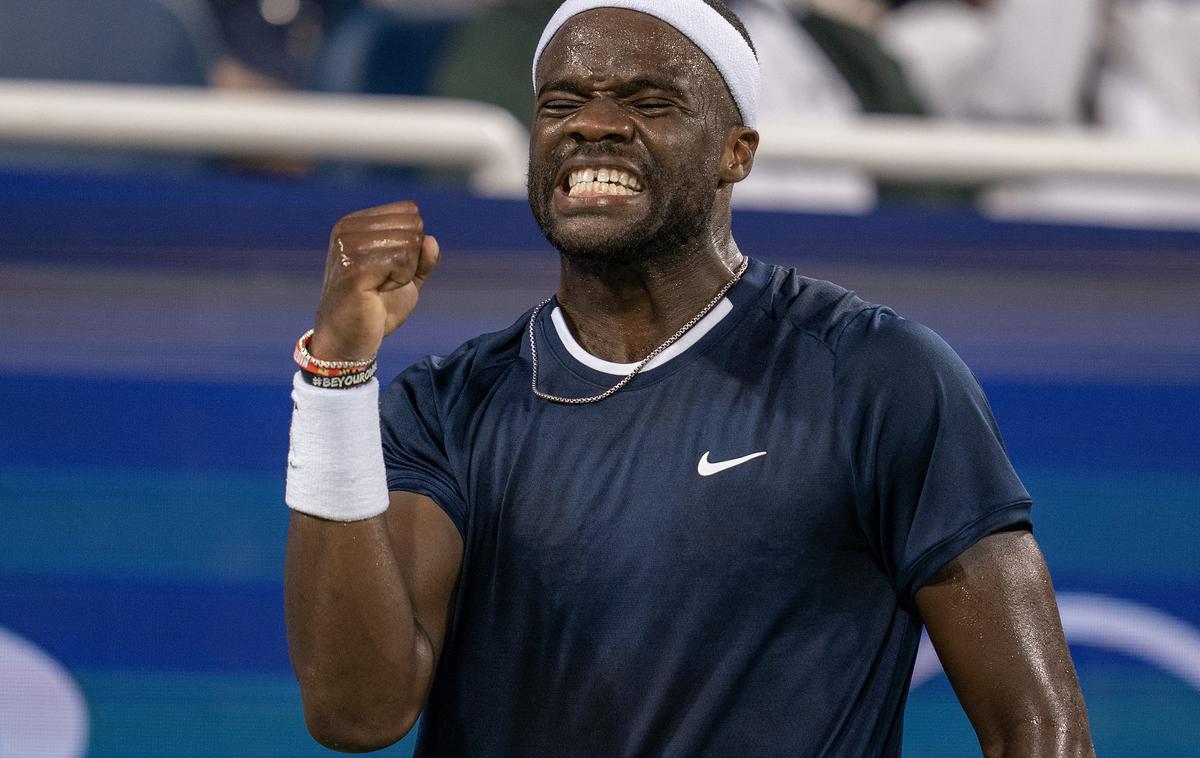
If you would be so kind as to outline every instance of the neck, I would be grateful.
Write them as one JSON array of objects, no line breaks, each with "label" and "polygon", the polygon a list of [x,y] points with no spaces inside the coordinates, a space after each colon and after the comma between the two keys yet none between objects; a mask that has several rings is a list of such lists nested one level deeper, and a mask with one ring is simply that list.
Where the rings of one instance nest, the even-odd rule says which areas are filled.
[{"label": "neck", "polygon": [[599,262],[562,255],[560,281],[557,298],[573,334],[584,349],[601,359],[622,363],[639,362],[698,313],[733,275],[743,257],[726,227],[719,241],[710,239],[668,255],[660,255],[645,261],[626,263]]}]

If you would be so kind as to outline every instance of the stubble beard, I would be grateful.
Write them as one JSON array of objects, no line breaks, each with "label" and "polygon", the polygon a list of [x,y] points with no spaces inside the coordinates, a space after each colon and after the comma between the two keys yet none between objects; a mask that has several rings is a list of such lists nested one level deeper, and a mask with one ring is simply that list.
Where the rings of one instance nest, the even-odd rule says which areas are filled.
[{"label": "stubble beard", "polygon": [[[646,215],[629,223],[626,229],[610,236],[567,233],[556,224],[553,208],[557,161],[538,162],[531,159],[527,183],[528,200],[535,220],[547,241],[563,255],[589,267],[614,265],[624,266],[684,255],[709,237],[712,213],[716,198],[715,193],[700,182],[678,175],[671,181],[657,171],[647,170],[642,177],[654,201]],[[603,156],[597,156],[597,163],[603,163]]]}]

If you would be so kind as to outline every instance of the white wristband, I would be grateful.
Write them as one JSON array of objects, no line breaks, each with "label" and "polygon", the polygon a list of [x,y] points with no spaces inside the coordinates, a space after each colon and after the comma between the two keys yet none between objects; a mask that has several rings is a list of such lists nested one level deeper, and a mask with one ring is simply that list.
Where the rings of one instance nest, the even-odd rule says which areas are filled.
[{"label": "white wristband", "polygon": [[383,513],[388,508],[388,492],[382,449],[379,412],[379,382],[374,379],[362,386],[349,389],[328,389],[311,386],[296,373],[293,383],[292,399],[294,404],[287,467],[285,502],[294,510],[325,519],[343,522],[367,519]]}]

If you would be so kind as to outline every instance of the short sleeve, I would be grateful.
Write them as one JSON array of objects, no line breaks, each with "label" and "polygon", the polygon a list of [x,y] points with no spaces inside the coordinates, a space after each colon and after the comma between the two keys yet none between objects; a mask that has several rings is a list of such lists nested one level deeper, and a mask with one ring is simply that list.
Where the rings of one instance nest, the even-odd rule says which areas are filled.
[{"label": "short sleeve", "polygon": [[956,353],[937,334],[882,307],[861,312],[843,331],[835,350],[839,414],[846,428],[858,523],[904,603],[914,607],[916,593],[942,565],[987,535],[1006,528],[1030,525],[1031,500],[1008,459],[999,431],[981,387]]},{"label": "short sleeve", "polygon": [[432,379],[432,359],[424,359],[400,374],[381,394],[380,407],[383,451],[389,490],[413,492],[428,496],[446,512],[465,539],[466,535],[467,507],[452,466],[437,397]]}]

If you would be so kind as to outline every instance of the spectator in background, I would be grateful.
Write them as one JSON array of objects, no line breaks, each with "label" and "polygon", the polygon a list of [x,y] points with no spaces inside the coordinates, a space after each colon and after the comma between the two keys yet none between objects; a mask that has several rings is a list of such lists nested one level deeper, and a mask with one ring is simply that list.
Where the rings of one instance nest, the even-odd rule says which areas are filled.
[{"label": "spectator in background", "polygon": [[754,19],[746,24],[756,40],[760,59],[775,58],[780,65],[780,73],[773,77],[770,94],[780,111],[814,116],[851,112],[905,115],[923,115],[927,110],[908,82],[905,71],[876,39],[872,23],[887,11],[887,6],[872,0],[742,0],[736,4],[738,12]]},{"label": "spectator in background", "polygon": [[466,19],[451,36],[441,60],[437,63],[432,77],[431,94],[488,102],[502,107],[515,115],[528,127],[532,122],[532,101],[529,94],[530,80],[529,51],[535,48],[542,31],[563,0],[499,0]]},{"label": "spectator in background", "polygon": [[[787,76],[764,82],[764,112],[853,117],[855,104],[866,113],[925,113],[934,117],[1076,128],[1089,123],[1126,136],[1194,136],[1200,133],[1200,5],[1196,0],[782,0],[743,0],[738,8],[759,45],[760,59],[775,58],[766,71],[787,70]],[[1200,223],[1200,183],[1081,180],[1053,177],[1001,183],[984,189],[978,199],[985,209],[1005,216],[1066,218],[1119,223]],[[796,187],[811,183],[814,194],[835,184],[836,173],[793,172],[762,166],[754,178],[773,180],[766,193],[790,200]]]},{"label": "spectator in background", "polygon": [[[892,5],[875,0],[741,0],[730,5],[742,17],[756,43],[759,59],[763,65],[762,111],[765,118],[800,118],[843,123],[864,113],[885,115],[922,116],[929,112],[919,92],[910,84],[906,71],[876,37],[875,26],[889,14]],[[743,183],[742,196],[757,205],[857,211],[868,210],[875,204],[877,184],[863,172],[839,167],[779,165],[761,161],[752,175]],[[888,200],[938,202],[960,202],[966,197],[960,188],[922,184],[880,182],[879,195]]]},{"label": "spectator in background", "polygon": [[[1094,91],[1090,93],[1095,124],[1117,135],[1141,138],[1191,138],[1200,137],[1200,4],[1194,0],[1106,0],[1100,51]],[[1086,182],[1065,179],[1039,183],[1033,191],[998,193],[991,200],[991,208],[1005,214],[1066,216],[1094,222],[1200,227],[1200,181],[1133,181]]]},{"label": "spectator in background", "polygon": [[903,65],[908,79],[933,115],[958,118],[1062,124],[1094,123],[1108,129],[1134,135],[1196,135],[1200,130],[1200,4],[1193,0],[916,0],[880,18],[876,27],[881,42]]},{"label": "spectator in background", "polygon": [[1061,124],[1077,124],[1083,116],[1084,95],[1097,43],[1101,0],[913,0],[880,17],[874,27],[883,46],[903,65],[907,77],[931,115],[955,118]]},{"label": "spectator in background", "polygon": [[1194,0],[1114,0],[1108,10],[1103,56],[1095,94],[1095,117],[1100,124],[1117,131],[1142,136],[1195,136],[1200,134],[1200,4]]},{"label": "spectator in background", "polygon": [[[1197,136],[1200,124],[1200,3],[1190,0],[914,0],[897,11],[880,17],[875,27],[883,44],[904,65],[906,74],[932,114],[953,118],[1080,127],[1089,124],[1119,135],[1142,137]],[[1048,177],[1003,183],[987,189],[979,199],[984,209],[997,215],[1125,224],[1200,225],[1200,183]]]},{"label": "spectator in background", "polygon": [[227,53],[211,68],[210,79],[214,86],[241,89],[270,91],[300,88],[307,84],[327,31],[357,4],[356,0],[208,0],[217,18]]},{"label": "spectator in background", "polygon": [[[153,86],[204,87],[213,62],[220,54],[221,44],[217,26],[204,0],[106,0],[102,2],[80,2],[76,0],[0,0],[0,78]],[[197,156],[147,152],[130,149],[0,143],[0,167],[39,171],[99,172],[160,171],[185,174],[207,170],[208,164]]]},{"label": "spectator in background", "polygon": [[[225,53],[214,62],[208,73],[211,86],[222,89],[259,92],[285,91],[303,88],[308,84],[327,32],[350,10],[357,4],[356,0],[207,0],[214,12],[224,44]],[[296,177],[307,175],[312,170],[312,163],[303,159],[230,156],[222,161],[223,169],[240,173],[256,173]]]},{"label": "spectator in background", "polygon": [[495,0],[437,0],[436,4],[425,0],[367,0],[368,4],[382,10],[420,17],[457,17],[476,12],[482,9],[495,4]]}]

